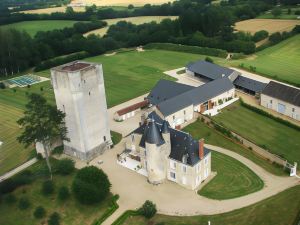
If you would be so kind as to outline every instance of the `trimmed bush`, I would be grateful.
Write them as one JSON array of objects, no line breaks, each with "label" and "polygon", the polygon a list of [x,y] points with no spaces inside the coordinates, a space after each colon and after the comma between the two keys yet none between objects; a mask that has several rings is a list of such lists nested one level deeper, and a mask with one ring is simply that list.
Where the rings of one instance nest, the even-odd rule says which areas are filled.
[{"label": "trimmed bush", "polygon": [[21,198],[20,199],[18,204],[18,208],[22,210],[28,209],[30,207],[30,203],[28,199],[29,198],[23,197]]},{"label": "trimmed bush", "polygon": [[44,181],[42,185],[42,194],[47,195],[53,194],[54,190],[54,185],[53,181],[49,180],[45,181]]},{"label": "trimmed bush", "polygon": [[108,196],[110,189],[111,184],[110,183],[106,174],[101,170],[94,166],[90,166],[82,169],[78,171],[73,181],[72,186],[72,190],[76,199],[81,203],[84,204],[92,204],[97,203],[102,201]]},{"label": "trimmed bush", "polygon": [[46,210],[41,206],[40,206],[36,207],[36,208],[33,215],[34,215],[35,218],[40,219],[44,217],[45,217],[46,213]]},{"label": "trimmed bush", "polygon": [[148,200],[143,204],[143,205],[138,211],[140,214],[146,218],[150,219],[151,218],[155,215],[157,211],[156,209],[156,205],[152,202]]},{"label": "trimmed bush", "polygon": [[70,197],[70,193],[68,187],[64,186],[60,188],[58,192],[58,198],[63,201],[69,198]]},{"label": "trimmed bush", "polygon": [[205,60],[207,62],[214,63],[213,59],[209,57],[206,57]]},{"label": "trimmed bush", "polygon": [[119,199],[119,195],[115,195],[112,197],[112,201],[109,208],[106,209],[106,210],[98,220],[93,223],[93,225],[99,225],[101,224],[110,216],[119,208],[119,204],[118,206],[117,201]]},{"label": "trimmed bush", "polygon": [[48,220],[48,225],[59,225],[60,223],[60,215],[56,212],[55,212],[51,214]]},{"label": "trimmed bush", "polygon": [[56,173],[63,175],[68,175],[72,173],[75,169],[75,164],[73,160],[69,159],[61,159],[63,160],[59,160],[56,164],[55,167]]}]

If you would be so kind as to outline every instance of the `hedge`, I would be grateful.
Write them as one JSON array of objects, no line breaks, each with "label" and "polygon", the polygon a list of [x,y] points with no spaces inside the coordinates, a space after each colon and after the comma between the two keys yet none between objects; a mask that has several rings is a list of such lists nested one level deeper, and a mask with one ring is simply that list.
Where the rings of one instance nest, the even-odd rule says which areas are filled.
[{"label": "hedge", "polygon": [[213,56],[217,57],[226,58],[227,56],[227,52],[224,50],[213,48],[204,47],[194,46],[181,45],[177,44],[167,43],[149,43],[144,46],[145,49],[159,49],[171,51],[185,52],[188,53],[199,54]]},{"label": "hedge", "polygon": [[126,211],[111,224],[114,225],[120,225],[124,223],[127,219],[128,217],[132,216],[136,216],[140,215],[138,211],[136,210],[128,210]]},{"label": "hedge", "polygon": [[300,131],[300,127],[299,126],[288,121],[278,117],[274,116],[271,114],[265,111],[254,106],[250,105],[246,103],[241,99],[240,98],[241,104],[242,106],[252,111],[262,115],[270,118],[282,124],[294,129],[298,131]]},{"label": "hedge", "polygon": [[119,208],[119,204],[118,206],[117,201],[119,199],[119,195],[114,195],[112,198],[111,206],[110,206],[98,220],[93,223],[93,225],[99,225],[101,224],[110,216]]},{"label": "hedge", "polygon": [[66,56],[62,56],[47,60],[42,62],[35,67],[34,71],[36,72],[44,70],[60,65],[74,61],[86,58],[91,55],[90,54],[84,51],[80,52],[79,52],[71,54]]}]

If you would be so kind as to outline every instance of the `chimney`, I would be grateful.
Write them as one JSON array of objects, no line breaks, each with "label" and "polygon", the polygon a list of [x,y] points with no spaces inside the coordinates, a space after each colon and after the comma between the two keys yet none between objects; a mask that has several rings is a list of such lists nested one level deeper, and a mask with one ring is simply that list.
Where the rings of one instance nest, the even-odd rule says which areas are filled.
[{"label": "chimney", "polygon": [[204,158],[204,139],[203,138],[199,140],[199,158],[202,159]]}]

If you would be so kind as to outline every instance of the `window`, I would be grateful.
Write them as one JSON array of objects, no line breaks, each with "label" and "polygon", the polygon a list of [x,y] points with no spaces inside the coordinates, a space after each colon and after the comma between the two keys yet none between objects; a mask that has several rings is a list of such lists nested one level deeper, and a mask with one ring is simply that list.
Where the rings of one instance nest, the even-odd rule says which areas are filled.
[{"label": "window", "polygon": [[272,104],[272,100],[270,100],[271,105]]},{"label": "window", "polygon": [[91,94],[91,92],[89,92],[89,97]]},{"label": "window", "polygon": [[173,120],[175,120],[175,114],[173,117]]},{"label": "window", "polygon": [[292,112],[295,112],[295,108],[292,108]]},{"label": "window", "polygon": [[196,165],[196,172],[199,173],[201,169],[201,163],[198,163],[197,167]]},{"label": "window", "polygon": [[106,140],[106,136],[103,137],[105,143]]},{"label": "window", "polygon": [[205,158],[205,165],[209,164],[208,163],[208,158]]},{"label": "window", "polygon": [[176,178],[176,174],[174,172],[170,172],[170,177],[175,180]]},{"label": "window", "polygon": [[170,161],[170,168],[172,169],[176,169],[176,162],[172,161]]},{"label": "window", "polygon": [[182,170],[185,174],[187,171],[187,166],[183,165],[182,166]]},{"label": "window", "polygon": [[186,115],[186,111],[184,109],[184,115]]}]

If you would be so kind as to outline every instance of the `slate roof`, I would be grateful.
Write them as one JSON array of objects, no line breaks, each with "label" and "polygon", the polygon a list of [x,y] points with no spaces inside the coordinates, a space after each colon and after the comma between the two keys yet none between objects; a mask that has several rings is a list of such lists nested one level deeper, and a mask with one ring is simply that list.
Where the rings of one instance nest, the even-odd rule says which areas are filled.
[{"label": "slate roof", "polygon": [[[198,152],[199,150],[199,143],[196,139],[195,141],[190,134],[168,127],[170,131],[171,147],[171,152],[169,157],[174,160],[182,162],[183,157],[187,155],[187,164],[192,166],[199,162],[200,160]],[[149,125],[144,124],[138,128],[134,131],[131,133],[135,133],[142,134],[142,138],[140,144],[140,146],[145,148],[145,144],[148,128],[149,130]],[[162,123],[158,123],[156,120],[155,123],[159,131],[163,130],[162,129]],[[150,118],[158,117],[162,122],[163,120],[154,112],[153,112]],[[204,158],[208,153],[209,155],[210,150],[204,147]]]},{"label": "slate roof", "polygon": [[262,94],[281,100],[296,106],[300,107],[300,89],[299,89],[276,82],[270,81],[270,82],[265,88],[262,92]]},{"label": "slate roof", "polygon": [[154,87],[151,91],[149,95],[147,97],[149,100],[151,104],[156,105],[163,101],[164,101],[185,92],[194,88],[194,87],[187,85],[171,81],[161,79]]},{"label": "slate roof", "polygon": [[213,63],[208,62],[204,60],[200,60],[202,61],[192,62],[190,63],[185,67],[189,70],[193,72],[204,76],[213,80],[220,78],[222,78],[222,75],[226,76],[224,77],[228,77],[235,71],[229,68],[223,67]]},{"label": "slate roof", "polygon": [[261,93],[265,87],[266,87],[267,83],[260,82],[240,75],[234,80],[233,84],[240,87],[256,92]]},{"label": "slate roof", "polygon": [[183,93],[168,100],[161,102],[157,107],[160,112],[165,116],[171,115],[172,114],[188,106],[193,105],[197,105],[201,103],[207,102],[209,100],[213,98],[234,88],[234,87],[232,83],[228,78],[224,77],[225,78],[215,80],[205,84],[198,87],[195,87],[189,91]]}]

